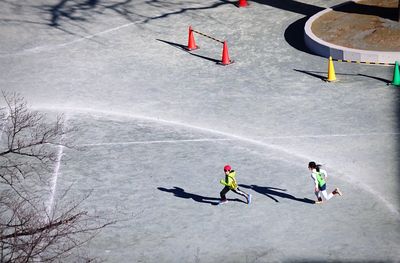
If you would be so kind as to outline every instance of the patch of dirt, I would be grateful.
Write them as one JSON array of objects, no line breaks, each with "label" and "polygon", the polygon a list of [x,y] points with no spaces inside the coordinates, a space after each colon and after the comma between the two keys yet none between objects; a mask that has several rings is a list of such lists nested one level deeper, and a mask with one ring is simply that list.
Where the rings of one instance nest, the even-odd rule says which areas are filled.
[{"label": "patch of dirt", "polygon": [[314,22],[311,29],[315,35],[321,39],[330,43],[351,48],[366,50],[381,51],[400,51],[400,22],[397,21],[398,11],[398,0],[361,0],[363,1],[346,3],[341,6],[333,8],[333,10],[325,14],[316,20]]}]

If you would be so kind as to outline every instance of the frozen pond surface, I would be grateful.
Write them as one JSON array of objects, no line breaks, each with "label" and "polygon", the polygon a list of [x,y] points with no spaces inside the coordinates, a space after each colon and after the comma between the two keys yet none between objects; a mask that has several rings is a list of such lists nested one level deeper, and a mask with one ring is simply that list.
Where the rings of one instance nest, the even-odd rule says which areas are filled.
[{"label": "frozen pond surface", "polygon": [[[69,125],[80,128],[75,144],[81,147],[79,151],[64,149],[57,182],[58,192],[73,184],[72,193],[81,194],[94,191],[85,205],[90,211],[120,219],[118,223],[106,229],[89,244],[90,253],[109,262],[318,262],[322,261],[393,262],[400,260],[399,203],[398,193],[399,147],[399,90],[385,85],[392,77],[392,68],[339,63],[334,65],[339,83],[326,83],[320,80],[326,76],[327,59],[307,53],[301,45],[302,32],[297,29],[308,13],[340,3],[336,0],[299,2],[288,1],[287,6],[256,0],[247,8],[238,8],[228,1],[137,1],[116,5],[117,1],[89,1],[85,6],[73,1],[31,1],[20,3],[0,2],[0,86],[2,90],[20,92],[28,101],[32,108],[51,113],[65,113]],[[310,159],[323,163],[329,174],[328,191],[338,185],[345,194],[321,206],[310,204],[309,199],[314,199],[312,182],[306,165]],[[228,162],[238,172],[238,180],[242,190],[253,194],[253,202],[249,207],[230,192],[231,202],[223,206],[215,206],[222,186],[218,182],[223,176],[222,168]],[[230,56],[236,63],[223,67],[214,62],[221,59],[222,44],[195,34],[200,49],[189,53],[181,49],[187,44],[187,32],[189,24],[200,31],[228,41]]]}]

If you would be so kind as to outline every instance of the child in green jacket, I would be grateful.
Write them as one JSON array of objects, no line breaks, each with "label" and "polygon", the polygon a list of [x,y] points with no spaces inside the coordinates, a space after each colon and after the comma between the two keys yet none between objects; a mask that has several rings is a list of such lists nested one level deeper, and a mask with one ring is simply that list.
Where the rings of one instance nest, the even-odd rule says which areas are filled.
[{"label": "child in green jacket", "polygon": [[326,185],[327,173],[325,170],[321,169],[321,165],[317,164],[313,161],[312,161],[308,163],[308,168],[311,172],[311,178],[313,179],[314,183],[314,188],[315,194],[317,197],[317,201],[315,201],[316,204],[320,204],[323,202],[322,199],[321,192],[322,194],[326,200],[330,200],[333,196],[337,195],[341,196],[343,194],[342,193],[339,188],[335,188],[332,192],[328,194],[326,190],[327,189]]},{"label": "child in green jacket", "polygon": [[220,183],[224,185],[224,187],[220,193],[221,198],[220,203],[221,204],[227,203],[228,201],[226,197],[226,193],[230,190],[237,194],[238,194],[246,198],[248,204],[252,203],[251,202],[251,194],[248,194],[243,191],[239,189],[235,176],[236,176],[236,172],[228,165],[224,166],[225,179],[220,179]]}]

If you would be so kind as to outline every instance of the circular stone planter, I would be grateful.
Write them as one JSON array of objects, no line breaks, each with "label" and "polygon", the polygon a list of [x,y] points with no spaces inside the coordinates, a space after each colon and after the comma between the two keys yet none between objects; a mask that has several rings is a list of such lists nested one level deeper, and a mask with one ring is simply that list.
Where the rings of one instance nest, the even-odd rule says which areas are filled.
[{"label": "circular stone planter", "polygon": [[[395,61],[400,61],[400,52],[377,51],[365,50],[349,48],[333,44],[325,41],[319,38],[312,32],[311,27],[312,25],[318,18],[327,13],[333,11],[332,8],[328,8],[314,15],[306,22],[305,27],[305,31],[304,35],[305,45],[313,52],[321,56],[326,57],[332,56],[333,59],[342,60],[356,61],[366,63],[395,63]],[[345,5],[351,2],[359,2],[357,1],[350,1],[337,6]]]}]

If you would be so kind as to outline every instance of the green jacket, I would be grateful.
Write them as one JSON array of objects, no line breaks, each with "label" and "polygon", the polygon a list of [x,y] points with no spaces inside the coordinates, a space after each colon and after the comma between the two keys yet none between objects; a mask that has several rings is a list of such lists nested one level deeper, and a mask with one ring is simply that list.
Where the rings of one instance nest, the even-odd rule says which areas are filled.
[{"label": "green jacket", "polygon": [[317,181],[319,186],[321,187],[326,184],[326,182],[324,178],[324,177],[321,172],[317,172],[315,173]]},{"label": "green jacket", "polygon": [[237,186],[237,182],[235,178],[236,174],[236,172],[232,170],[229,174],[230,175],[225,175],[225,180],[223,179],[220,180],[220,183],[230,188],[231,189],[237,189],[238,185]]}]

